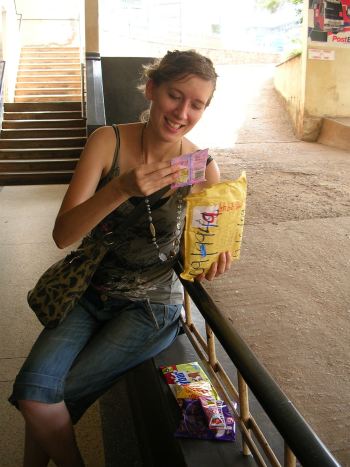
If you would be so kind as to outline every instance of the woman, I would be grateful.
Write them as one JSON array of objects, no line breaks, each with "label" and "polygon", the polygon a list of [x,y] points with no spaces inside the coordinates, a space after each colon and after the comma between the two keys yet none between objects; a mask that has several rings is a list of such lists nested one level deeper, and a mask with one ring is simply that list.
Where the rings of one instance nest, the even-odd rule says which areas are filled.
[{"label": "woman", "polygon": [[[199,149],[185,137],[201,118],[214,93],[217,76],[211,61],[193,51],[175,51],[166,53],[164,58],[145,68],[145,96],[150,102],[149,116],[146,122],[120,125],[116,128],[106,126],[95,131],[88,140],[58,214],[54,228],[53,237],[58,247],[63,248],[73,244],[94,229],[125,218],[137,202],[144,202],[145,216],[120,235],[116,247],[104,258],[89,287],[77,306],[57,328],[43,330],[16,379],[10,401],[20,409],[26,424],[24,466],[46,466],[50,458],[59,466],[80,466],[84,465],[74,437],[73,426],[92,403],[113,384],[118,376],[143,361],[154,356],[171,344],[178,332],[179,318],[183,298],[181,286],[172,268],[177,255],[184,222],[184,197],[189,191],[188,187],[168,191],[160,201],[151,207],[148,200],[149,195],[175,182],[179,175],[179,168],[169,162],[175,157]],[[206,275],[199,276],[209,280],[229,269],[231,260],[229,254],[222,254]],[[195,186],[196,191],[219,181],[219,171],[215,161],[209,159],[206,169],[206,182]]]}]

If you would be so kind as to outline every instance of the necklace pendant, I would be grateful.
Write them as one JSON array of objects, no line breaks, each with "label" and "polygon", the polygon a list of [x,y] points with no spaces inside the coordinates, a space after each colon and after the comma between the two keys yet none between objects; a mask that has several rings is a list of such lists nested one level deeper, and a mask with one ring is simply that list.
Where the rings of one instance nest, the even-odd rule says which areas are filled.
[{"label": "necklace pendant", "polygon": [[149,227],[152,237],[155,237],[156,235],[155,227],[154,226],[152,222],[150,222]]},{"label": "necklace pendant", "polygon": [[164,253],[160,252],[159,251],[159,256],[158,254],[159,259],[163,262],[167,261],[168,258],[167,257]]}]

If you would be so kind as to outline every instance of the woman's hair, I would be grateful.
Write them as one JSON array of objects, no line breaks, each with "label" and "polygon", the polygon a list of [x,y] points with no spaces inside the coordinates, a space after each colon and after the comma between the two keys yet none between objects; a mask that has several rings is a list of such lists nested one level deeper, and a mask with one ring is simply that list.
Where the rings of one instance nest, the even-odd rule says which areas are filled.
[{"label": "woman's hair", "polygon": [[216,86],[217,75],[215,69],[211,60],[193,50],[189,50],[183,51],[176,50],[172,51],[168,51],[166,55],[160,59],[156,59],[153,63],[143,66],[143,70],[142,79],[143,83],[138,87],[143,93],[145,90],[145,83],[150,79],[158,86],[166,82],[180,80],[190,75],[194,75],[207,81],[211,81],[213,85],[213,92],[206,105],[208,106],[210,102]]}]

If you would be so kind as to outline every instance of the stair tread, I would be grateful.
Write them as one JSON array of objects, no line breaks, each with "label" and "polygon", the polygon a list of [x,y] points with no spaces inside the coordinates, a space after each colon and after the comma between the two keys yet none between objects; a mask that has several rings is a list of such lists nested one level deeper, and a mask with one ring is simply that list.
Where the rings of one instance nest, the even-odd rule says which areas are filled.
[{"label": "stair tread", "polygon": [[70,174],[74,172],[73,170],[54,170],[50,171],[27,171],[23,172],[11,171],[1,172],[0,175],[26,175],[31,174],[35,175],[52,174],[60,174],[58,173],[66,174]]},{"label": "stair tread", "polygon": [[39,162],[37,163],[56,162],[72,162],[77,161],[79,160],[78,156],[77,158],[68,158],[70,159],[65,158],[61,158],[33,159],[19,159],[3,160],[0,159],[0,165],[5,163],[7,164],[12,163],[10,164],[17,163],[32,163]]},{"label": "stair tread", "polygon": [[15,148],[0,148],[0,155],[2,151],[3,152],[19,152],[45,151],[68,151],[75,150],[84,149],[84,147],[75,147],[71,147],[65,146],[63,147],[43,148]]},{"label": "stair tread", "polygon": [[[46,131],[46,132],[58,130],[63,132],[64,131],[69,130],[80,131],[84,129],[85,128],[69,127],[63,127],[65,128],[59,127],[42,128],[36,127],[38,128],[14,128],[16,129],[8,128],[2,129],[3,132],[11,133],[12,132],[16,132],[35,131]],[[42,122],[42,120],[39,121]],[[29,121],[24,121],[27,122]]]},{"label": "stair tread", "polygon": [[[58,122],[66,122],[81,121],[85,121],[85,119],[81,118],[76,119],[72,118],[70,119],[40,119],[40,123],[51,122],[51,123]],[[12,122],[10,123],[17,122],[30,123],[39,121],[36,119],[26,119],[20,120],[22,119],[13,120],[9,120],[3,119],[3,122]],[[33,113],[31,112],[22,112],[25,113]],[[17,112],[12,112],[15,113],[19,113]]]}]

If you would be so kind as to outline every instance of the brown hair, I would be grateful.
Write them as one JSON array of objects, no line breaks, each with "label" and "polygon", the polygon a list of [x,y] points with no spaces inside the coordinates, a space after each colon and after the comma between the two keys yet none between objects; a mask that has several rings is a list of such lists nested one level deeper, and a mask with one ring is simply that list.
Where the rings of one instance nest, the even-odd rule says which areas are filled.
[{"label": "brown hair", "polygon": [[207,81],[211,81],[213,85],[213,92],[206,105],[208,106],[210,102],[216,87],[216,81],[218,76],[211,60],[193,50],[189,50],[183,51],[176,50],[172,51],[168,51],[166,55],[160,59],[156,59],[153,63],[143,66],[142,80],[145,82],[139,86],[139,89],[144,92],[145,88],[145,83],[150,79],[158,86],[163,83],[166,82],[179,80],[188,76],[189,75],[195,75]]}]

